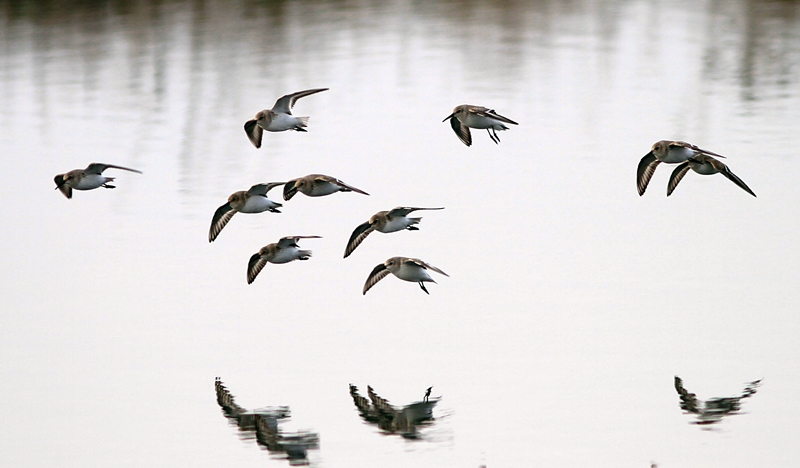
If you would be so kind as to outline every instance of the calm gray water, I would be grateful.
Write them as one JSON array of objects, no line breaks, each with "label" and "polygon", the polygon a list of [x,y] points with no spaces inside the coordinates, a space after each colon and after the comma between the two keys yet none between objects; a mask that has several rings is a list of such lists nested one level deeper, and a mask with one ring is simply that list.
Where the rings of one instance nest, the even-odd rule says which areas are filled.
[{"label": "calm gray water", "polygon": [[[4,172],[0,310],[0,392],[5,402],[0,432],[0,466],[289,466],[237,437],[215,403],[214,378],[219,376],[243,408],[290,405],[285,431],[310,430],[320,434],[320,448],[309,453],[313,465],[329,467],[650,467],[719,467],[800,466],[800,341],[800,3],[789,1],[584,1],[513,2],[301,1],[287,2],[0,2],[0,148]],[[330,174],[372,194],[341,193],[322,198],[294,197],[279,214],[236,215],[213,245],[206,240],[211,216],[230,194],[258,183],[291,179],[311,173]],[[726,156],[725,163],[759,195],[755,199],[720,175],[688,174],[669,199],[664,193],[672,166],[661,165],[642,198],[635,192],[635,167],[655,140],[681,139]],[[360,419],[347,389],[352,382],[365,394],[368,385],[397,406],[419,401],[428,386],[440,400],[418,441],[385,435]],[[307,133],[269,133],[259,151],[248,142],[241,125],[283,94],[321,86],[331,90],[299,100],[293,112],[311,117]],[[742,402],[742,412],[704,431],[680,410],[674,376],[700,398],[738,396],[749,381],[764,379],[758,393]],[[462,103],[488,106],[518,122],[496,146],[482,130],[473,131],[473,147],[463,146],[443,118]],[[446,207],[423,213],[419,231],[371,235],[347,260],[341,257],[351,231],[375,212],[398,206]],[[449,273],[423,293],[417,286],[388,276],[363,297],[360,290],[373,266],[395,255],[421,258]],[[144,175],[112,170],[118,189],[77,192],[71,201],[54,190],[54,175],[100,161],[141,169]],[[310,261],[267,266],[251,286],[245,280],[247,261],[259,248],[286,235],[319,235],[300,244],[314,253]]]}]

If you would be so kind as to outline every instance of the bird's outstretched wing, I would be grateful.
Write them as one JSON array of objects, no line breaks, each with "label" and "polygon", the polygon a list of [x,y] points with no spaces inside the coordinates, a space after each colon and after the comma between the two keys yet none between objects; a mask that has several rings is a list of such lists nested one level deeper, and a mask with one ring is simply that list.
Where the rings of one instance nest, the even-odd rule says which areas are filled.
[{"label": "bird's outstretched wing", "polygon": [[291,114],[291,110],[298,99],[320,92],[328,90],[330,88],[320,88],[316,89],[311,89],[297,92],[283,96],[277,100],[272,109],[274,112],[279,113]]}]

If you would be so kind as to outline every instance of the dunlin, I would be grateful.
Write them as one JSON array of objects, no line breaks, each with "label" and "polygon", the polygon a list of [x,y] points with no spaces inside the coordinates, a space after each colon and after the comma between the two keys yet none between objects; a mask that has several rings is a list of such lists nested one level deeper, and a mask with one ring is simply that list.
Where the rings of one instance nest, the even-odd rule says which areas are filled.
[{"label": "dunlin", "polygon": [[323,196],[338,192],[349,192],[351,191],[366,195],[370,195],[359,189],[349,185],[336,178],[325,175],[317,174],[312,174],[304,177],[288,181],[284,186],[283,195],[285,201],[289,200],[299,191],[310,197],[316,197]]},{"label": "dunlin", "polygon": [[460,105],[455,108],[452,114],[445,118],[443,122],[450,119],[451,126],[458,137],[467,146],[471,146],[472,142],[471,134],[469,128],[482,129],[486,129],[491,139],[498,145],[500,141],[495,131],[509,130],[505,124],[519,125],[518,123],[498,114],[492,109],[484,107],[468,105]]},{"label": "dunlin", "polygon": [[353,232],[347,244],[344,256],[346,259],[356,248],[371,232],[376,231],[384,233],[389,233],[404,230],[419,230],[415,225],[421,221],[421,217],[414,218],[408,217],[411,212],[421,210],[440,210],[444,208],[397,207],[389,211],[381,211],[375,214],[366,222],[358,226]]},{"label": "dunlin", "polygon": [[277,208],[283,205],[267,198],[267,193],[273,188],[285,184],[285,182],[272,182],[270,183],[253,185],[248,191],[237,191],[228,197],[228,202],[218,208],[215,212],[213,216],[209,232],[209,242],[213,242],[232,217],[238,212],[245,213],[260,213],[266,211],[281,213]]},{"label": "dunlin", "polygon": [[277,100],[272,109],[268,110],[263,110],[257,113],[254,119],[247,121],[244,125],[244,129],[252,144],[257,148],[261,148],[261,143],[263,131],[277,132],[291,130],[305,132],[305,128],[308,123],[309,117],[297,117],[292,115],[291,110],[298,99],[320,92],[328,90],[330,88],[319,88],[301,91],[283,96]]},{"label": "dunlin", "polygon": [[108,183],[114,181],[114,177],[108,177],[101,175],[106,169],[111,168],[124,170],[141,174],[142,172],[138,170],[115,165],[99,163],[92,163],[84,169],[76,169],[63,174],[56,175],[54,179],[57,187],[68,199],[72,199],[72,190],[91,190],[100,187],[112,189],[116,187]]},{"label": "dunlin", "polygon": [[365,283],[362,294],[366,294],[369,289],[386,276],[391,273],[401,280],[418,283],[422,290],[429,294],[423,282],[435,282],[428,273],[427,270],[431,270],[446,276],[450,276],[441,270],[419,259],[403,257],[393,257],[376,266],[370,274]]},{"label": "dunlin", "polygon": [[694,145],[681,141],[675,141],[661,140],[652,145],[651,151],[642,158],[637,168],[637,188],[640,196],[644,194],[645,190],[657,167],[662,162],[671,164],[675,164],[684,162],[699,155],[710,155],[724,158],[724,156],[702,149]]},{"label": "dunlin", "polygon": [[297,243],[299,239],[314,238],[320,238],[320,236],[288,236],[280,239],[279,242],[270,244],[260,249],[259,252],[251,256],[248,264],[247,275],[247,281],[250,285],[267,263],[281,264],[290,262],[296,260],[308,260],[312,255],[311,250],[300,250]]}]

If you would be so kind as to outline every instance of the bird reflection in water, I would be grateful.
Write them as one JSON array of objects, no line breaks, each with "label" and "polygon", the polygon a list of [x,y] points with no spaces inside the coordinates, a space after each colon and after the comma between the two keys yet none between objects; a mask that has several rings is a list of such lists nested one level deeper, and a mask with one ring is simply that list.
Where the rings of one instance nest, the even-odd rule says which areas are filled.
[{"label": "bird reflection in water", "polygon": [[355,385],[350,384],[350,394],[362,419],[369,423],[377,425],[380,429],[390,434],[398,434],[407,439],[416,439],[420,438],[417,430],[418,426],[431,424],[434,419],[432,413],[433,409],[439,401],[439,398],[430,398],[430,387],[426,392],[424,401],[415,402],[401,408],[393,406],[385,399],[376,394],[371,386],[367,386],[369,400],[359,394],[358,389]]},{"label": "bird reflection in water", "polygon": [[255,440],[262,449],[268,450],[271,454],[288,460],[292,466],[309,464],[307,456],[308,449],[319,449],[319,437],[317,433],[307,432],[285,433],[279,429],[279,422],[290,417],[289,406],[269,407],[252,410],[247,410],[236,404],[233,397],[218,377],[215,380],[215,387],[217,402],[231,425],[237,426],[240,438],[244,440]]},{"label": "bird reflection in water", "polygon": [[736,414],[740,414],[741,404],[741,400],[747,398],[756,393],[757,389],[761,382],[761,380],[752,381],[747,384],[741,395],[737,397],[715,398],[710,399],[704,402],[697,399],[695,393],[689,393],[683,386],[682,379],[675,375],[674,385],[680,397],[680,407],[686,413],[696,414],[697,420],[692,422],[692,424],[707,426],[721,422],[723,417]]}]

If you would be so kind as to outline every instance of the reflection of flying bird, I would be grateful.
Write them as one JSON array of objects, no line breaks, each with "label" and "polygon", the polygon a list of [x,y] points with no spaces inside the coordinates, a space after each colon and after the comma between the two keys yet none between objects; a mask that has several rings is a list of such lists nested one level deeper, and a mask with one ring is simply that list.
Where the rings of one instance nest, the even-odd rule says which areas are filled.
[{"label": "reflection of flying bird", "polygon": [[344,259],[349,256],[371,232],[376,231],[384,233],[389,233],[404,230],[419,230],[415,225],[421,221],[422,217],[412,218],[407,216],[412,212],[422,210],[440,210],[444,208],[397,207],[389,211],[381,211],[375,214],[366,222],[358,226],[353,232],[347,244],[344,255]]},{"label": "reflection of flying bird", "polygon": [[308,250],[300,250],[297,243],[300,239],[315,238],[320,238],[320,236],[288,236],[280,239],[279,242],[269,244],[261,248],[257,253],[252,255],[248,263],[247,276],[248,284],[251,284],[267,263],[281,264],[290,262],[296,260],[308,260],[312,255],[312,251]]},{"label": "reflection of flying bird", "polygon": [[662,162],[672,164],[682,163],[699,155],[709,155],[724,158],[724,156],[702,149],[694,145],[681,141],[674,141],[662,140],[657,142],[651,147],[651,151],[644,156],[638,165],[636,179],[639,196],[643,195],[658,165]]},{"label": "reflection of flying bird", "polygon": [[259,409],[250,411],[246,410],[235,403],[233,397],[217,376],[215,380],[215,386],[217,401],[225,416],[234,425],[238,426],[241,438],[245,440],[255,439],[259,446],[273,454],[285,453],[291,465],[308,465],[307,450],[319,448],[319,437],[317,433],[307,432],[285,433],[279,430],[279,421],[289,418],[289,408],[285,406]]},{"label": "reflection of flying bird", "polygon": [[230,423],[237,426],[243,439],[253,439],[256,428],[256,417],[262,417],[266,420],[273,421],[276,428],[278,419],[288,418],[290,414],[289,407],[285,406],[264,408],[249,411],[236,404],[233,397],[221,381],[218,376],[215,380],[215,390],[218,404],[226,418],[228,418]]},{"label": "reflection of flying bird", "polygon": [[667,193],[669,197],[678,184],[690,169],[699,174],[704,175],[711,175],[720,173],[741,188],[756,198],[755,193],[737,176],[730,170],[728,166],[717,159],[711,156],[704,154],[700,154],[680,164],[672,173],[668,184]]},{"label": "reflection of flying bird", "polygon": [[518,123],[498,114],[494,110],[485,107],[468,105],[459,105],[453,111],[443,122],[449,119],[452,128],[461,141],[467,146],[471,146],[472,142],[471,134],[469,128],[482,129],[486,129],[491,139],[498,145],[500,141],[495,131],[509,130],[505,123],[509,124],[518,125]]},{"label": "reflection of flying bird", "polygon": [[390,433],[398,433],[407,438],[417,438],[417,426],[433,420],[432,411],[434,406],[438,403],[439,399],[435,398],[431,400],[415,402],[401,408],[394,407],[385,399],[376,394],[370,385],[368,391],[369,400],[358,393],[358,388],[350,383],[350,394],[361,417],[367,422],[377,425],[380,429]]},{"label": "reflection of flying bird", "polygon": [[229,196],[227,202],[216,210],[213,216],[209,232],[209,242],[213,242],[226,225],[237,212],[246,213],[260,213],[266,211],[281,213],[277,208],[283,205],[267,198],[267,193],[273,188],[284,184],[284,182],[272,183],[254,185],[246,191],[238,191]]},{"label": "reflection of flying bird", "polygon": [[261,448],[267,450],[273,454],[285,453],[291,465],[308,465],[307,455],[309,449],[319,449],[319,435],[316,433],[303,431],[292,433],[284,433],[279,430],[277,420],[264,417],[260,415],[255,415],[255,433],[256,441]]},{"label": "reflection of flying bird", "polygon": [[757,389],[761,382],[760,379],[748,383],[741,395],[737,397],[713,398],[704,402],[698,399],[694,393],[690,393],[683,387],[682,380],[676,375],[674,381],[675,388],[681,398],[680,406],[683,411],[687,413],[695,414],[698,420],[693,424],[704,425],[708,425],[720,422],[724,416],[738,414],[741,407],[741,400],[747,398],[756,393]]},{"label": "reflection of flying bird", "polygon": [[306,176],[288,181],[284,187],[283,194],[284,200],[289,201],[298,191],[310,197],[316,197],[328,195],[338,192],[349,192],[351,191],[366,195],[370,195],[359,189],[345,183],[340,180],[330,176],[319,174],[311,174]]},{"label": "reflection of flying bird", "polygon": [[321,88],[319,89],[311,89],[286,95],[278,99],[272,109],[268,110],[263,110],[257,113],[254,119],[247,121],[244,125],[244,129],[250,141],[256,148],[260,148],[262,139],[263,130],[274,132],[293,130],[302,132],[306,132],[305,128],[308,123],[309,117],[296,117],[292,115],[291,110],[298,99],[320,92],[328,90],[330,88]]},{"label": "reflection of flying bird", "polygon": [[368,277],[363,288],[363,295],[378,282],[390,273],[405,281],[414,282],[418,283],[422,290],[427,294],[429,294],[423,282],[435,282],[428,273],[427,270],[431,270],[449,277],[445,272],[419,259],[403,257],[392,257],[374,268]]},{"label": "reflection of flying bird", "polygon": [[116,187],[108,183],[114,181],[114,177],[103,176],[102,173],[109,168],[124,170],[141,174],[142,172],[138,170],[115,165],[99,163],[93,163],[88,165],[85,169],[75,169],[63,174],[55,175],[54,180],[57,187],[68,199],[72,199],[72,190],[90,190],[101,187],[112,189]]}]

